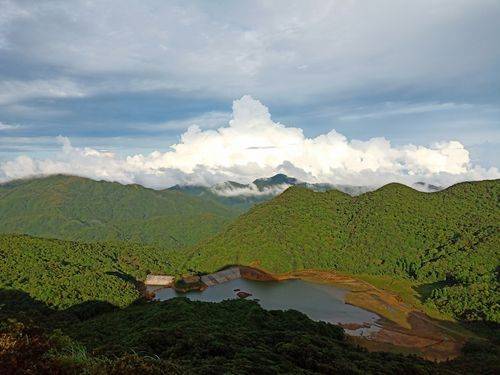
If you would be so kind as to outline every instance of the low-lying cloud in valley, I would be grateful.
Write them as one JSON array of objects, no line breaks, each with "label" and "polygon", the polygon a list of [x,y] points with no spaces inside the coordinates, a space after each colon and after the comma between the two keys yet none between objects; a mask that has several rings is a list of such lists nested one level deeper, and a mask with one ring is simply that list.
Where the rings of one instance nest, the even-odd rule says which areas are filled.
[{"label": "low-lying cloud in valley", "polygon": [[283,173],[308,182],[322,182],[335,184],[376,185],[396,181],[408,184],[424,181],[444,186],[464,180],[490,179],[499,178],[500,174],[497,168],[486,169],[472,163],[468,152],[460,142],[451,140],[438,142],[431,146],[412,145],[394,146],[386,138],[373,138],[366,141],[350,140],[334,130],[312,138],[306,137],[300,128],[286,126],[272,120],[267,107],[248,95],[233,102],[233,113],[228,125],[217,129],[202,130],[199,126],[192,126],[182,135],[179,143],[172,145],[166,152],[156,151],[146,155],[138,154],[125,157],[120,157],[112,153],[89,148],[73,147],[69,139],[63,136],[57,137],[63,149],[53,158],[35,158],[24,156],[0,164],[0,181],[4,182],[13,179],[61,173],[124,183],[136,183],[155,188],[163,188],[178,184],[210,185],[229,180],[247,183],[257,178]]},{"label": "low-lying cloud in valley", "polygon": [[260,189],[254,182],[250,183],[246,185],[235,186],[229,182],[225,182],[216,185],[211,188],[211,191],[220,196],[229,197],[235,197],[258,196],[274,196],[279,194],[288,188],[293,185],[287,184],[286,183],[274,185]]}]

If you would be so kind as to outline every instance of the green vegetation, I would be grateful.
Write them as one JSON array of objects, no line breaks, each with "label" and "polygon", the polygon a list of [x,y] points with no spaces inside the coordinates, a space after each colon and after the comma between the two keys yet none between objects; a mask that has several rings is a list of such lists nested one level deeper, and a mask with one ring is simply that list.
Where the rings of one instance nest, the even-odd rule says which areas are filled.
[{"label": "green vegetation", "polygon": [[125,374],[183,374],[180,368],[170,362],[146,356],[141,356],[134,353],[127,354],[120,357],[108,357],[92,355],[81,343],[64,334],[59,330],[50,331],[34,325],[28,325],[12,320],[7,321],[0,321],[0,369],[3,374],[112,374],[120,375]]},{"label": "green vegetation", "polygon": [[[322,322],[314,322],[297,311],[266,311],[255,302],[244,300],[231,300],[218,303],[195,302],[180,298],[163,302],[137,303],[123,309],[111,311],[100,308],[101,312],[88,317],[73,314],[72,310],[56,311],[30,300],[25,294],[12,292],[7,296],[0,291],[4,307],[0,312],[0,369],[5,373],[26,373],[155,374],[218,374],[222,373],[241,374],[392,374],[396,373],[415,374],[448,374],[477,373],[492,374],[498,371],[498,348],[485,343],[471,343],[465,349],[464,355],[453,361],[437,364],[414,357],[388,353],[370,353],[349,343],[341,328]],[[24,312],[30,306],[30,316],[16,315],[21,300]]]},{"label": "green vegetation", "polygon": [[[287,186],[302,184],[297,179],[289,177],[283,174],[278,174],[269,178],[263,178],[255,180],[250,184],[243,184],[232,181],[228,181],[211,186],[212,187],[185,185],[187,186],[176,185],[168,189],[174,191],[181,191],[190,195],[196,196],[206,200],[210,200],[238,210],[242,213],[247,211],[256,204],[267,201],[272,199]],[[311,184],[311,188],[316,187]]]},{"label": "green vegetation", "polygon": [[317,193],[303,188],[293,187],[271,201],[257,206],[211,239],[202,242],[192,249],[189,265],[201,271],[211,271],[227,264],[257,265],[270,272],[285,272],[303,269],[321,269],[342,271],[354,274],[384,275],[412,281],[421,288],[428,303],[463,320],[500,322],[498,275],[500,252],[500,209],[499,202],[500,180],[458,184],[438,193],[421,193],[400,184],[389,184],[378,190],[355,197],[336,191]]},{"label": "green vegetation", "polygon": [[70,176],[57,175],[49,177],[29,180],[20,180],[0,185],[0,233],[16,233],[69,240],[90,241],[124,241],[164,246],[171,248],[179,248],[194,243],[215,233],[240,212],[210,200],[206,200],[177,191],[163,190],[159,191],[145,188],[138,185],[125,185]]},{"label": "green vegetation", "polygon": [[[397,278],[385,275],[379,275],[357,274],[356,278],[363,280],[374,286],[374,287],[392,292],[398,296],[404,301],[412,306],[416,309],[425,313],[429,316],[438,320],[450,320],[453,315],[442,311],[438,311],[435,306],[431,305],[428,303],[424,303],[425,298],[428,297],[428,292],[426,287],[419,284],[418,281],[406,278]],[[432,290],[432,286],[428,289]]]},{"label": "green vegetation", "polygon": [[118,306],[126,306],[138,298],[137,281],[144,280],[148,272],[176,274],[183,259],[183,253],[177,250],[166,250],[154,247],[130,244],[84,243],[30,237],[25,235],[0,235],[0,288],[23,290],[36,299],[58,308],[64,308],[87,301],[105,301]]},{"label": "green vegetation", "polygon": [[384,353],[369,353],[348,343],[340,328],[326,323],[313,322],[299,312],[265,311],[252,301],[236,300],[214,304],[177,299],[164,302],[145,303],[139,298],[140,281],[150,272],[178,275],[188,272],[209,272],[229,264],[257,265],[270,272],[285,272],[303,269],[335,270],[357,275],[375,285],[387,286],[425,311],[440,310],[443,316],[452,314],[465,321],[500,322],[498,280],[500,241],[499,180],[459,184],[437,194],[420,193],[402,185],[390,184],[374,192],[352,197],[338,191],[316,193],[301,187],[293,187],[270,202],[259,204],[212,238],[207,238],[226,224],[236,211],[208,199],[187,196],[181,192],[161,191],[63,176],[0,185],[0,230],[94,241],[86,243],[13,234],[0,234],[0,372],[51,373],[125,374],[130,373],[172,374],[197,373],[412,373],[417,374],[498,373],[499,346],[482,341],[466,344],[461,358],[438,365],[413,357]]}]

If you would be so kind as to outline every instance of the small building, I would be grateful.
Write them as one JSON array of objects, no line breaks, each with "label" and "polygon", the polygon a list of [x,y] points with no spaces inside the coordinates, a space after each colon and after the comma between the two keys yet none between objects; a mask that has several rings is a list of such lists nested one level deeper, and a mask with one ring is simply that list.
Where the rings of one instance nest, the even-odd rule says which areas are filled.
[{"label": "small building", "polygon": [[144,283],[145,285],[149,285],[162,286],[169,287],[173,284],[175,279],[174,276],[162,275],[158,275],[148,274]]}]

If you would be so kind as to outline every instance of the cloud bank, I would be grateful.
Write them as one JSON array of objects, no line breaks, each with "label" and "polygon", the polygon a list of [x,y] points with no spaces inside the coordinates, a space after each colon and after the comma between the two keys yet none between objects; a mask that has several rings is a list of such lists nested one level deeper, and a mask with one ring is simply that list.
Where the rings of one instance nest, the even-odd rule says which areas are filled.
[{"label": "cloud bank", "polygon": [[211,188],[212,192],[218,195],[226,197],[233,197],[266,196],[273,196],[277,195],[281,193],[292,185],[286,183],[274,185],[260,189],[255,183],[251,183],[244,185],[240,185],[236,186],[229,182],[225,182],[216,185]]},{"label": "cloud bank", "polygon": [[497,168],[486,169],[472,164],[468,152],[460,142],[452,140],[438,142],[429,147],[410,144],[395,148],[386,138],[373,138],[366,141],[350,140],[334,130],[313,138],[306,137],[300,128],[286,126],[273,121],[267,107],[247,94],[234,102],[232,117],[227,126],[216,129],[201,130],[197,125],[191,126],[181,137],[179,143],[172,145],[167,152],[156,151],[146,155],[138,154],[120,158],[112,153],[89,148],[74,148],[67,137],[57,137],[63,148],[54,158],[39,159],[23,156],[0,164],[0,181],[33,176],[62,173],[125,183],[136,183],[155,188],[162,188],[177,184],[189,184],[210,185],[229,180],[246,183],[258,178],[283,173],[307,182],[322,182],[335,184],[378,185],[394,181],[410,184],[420,181],[446,186],[459,181],[500,178],[500,174]]}]

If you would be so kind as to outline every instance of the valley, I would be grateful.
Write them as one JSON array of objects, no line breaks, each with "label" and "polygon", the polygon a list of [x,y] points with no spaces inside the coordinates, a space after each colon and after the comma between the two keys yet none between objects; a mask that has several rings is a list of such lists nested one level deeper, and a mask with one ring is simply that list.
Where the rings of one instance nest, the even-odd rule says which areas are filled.
[{"label": "valley", "polygon": [[500,42],[500,0],[456,0],[176,1],[0,0],[0,375],[500,375]]},{"label": "valley", "polygon": [[[425,368],[438,373],[459,373],[480,362],[493,369],[498,357],[498,348],[492,339],[498,331],[499,189],[499,180],[458,184],[439,192],[423,193],[396,183],[354,197],[334,189],[319,193],[302,186],[292,186],[279,195],[246,208],[200,196],[193,196],[182,191],[168,192],[65,176],[55,176],[0,185],[1,232],[0,237],[0,334],[12,338],[25,335],[53,347],[57,367],[69,346],[85,352],[84,367],[121,366],[123,360],[149,366],[203,372],[209,366],[244,366],[245,360],[234,353],[241,352],[246,340],[270,339],[262,343],[264,352],[247,352],[262,358],[251,365],[254,370],[267,354],[288,371],[324,372],[326,368],[346,369],[347,363],[328,361],[323,350],[332,358],[355,356],[361,363],[351,365],[359,370],[369,363],[375,373],[389,372],[388,357],[396,367]],[[175,279],[175,289],[192,290],[187,293],[144,285],[147,275],[168,275]],[[316,358],[314,363],[288,358],[293,340],[302,340]],[[273,333],[253,319],[255,313],[287,340],[279,344],[269,338]],[[131,353],[140,351],[159,358],[155,363],[144,357],[126,357]],[[76,357],[69,355],[64,366],[77,366]],[[56,330],[64,336],[63,343],[51,340]],[[202,319],[206,326],[196,324],[192,319]],[[31,357],[30,361],[40,367],[42,362]],[[213,348],[204,353],[203,345]],[[289,349],[280,353],[281,344]],[[117,362],[106,362],[111,355]],[[229,323],[221,328],[221,319]]]}]

